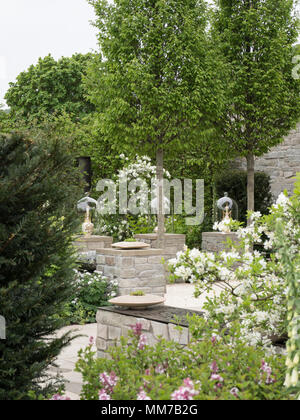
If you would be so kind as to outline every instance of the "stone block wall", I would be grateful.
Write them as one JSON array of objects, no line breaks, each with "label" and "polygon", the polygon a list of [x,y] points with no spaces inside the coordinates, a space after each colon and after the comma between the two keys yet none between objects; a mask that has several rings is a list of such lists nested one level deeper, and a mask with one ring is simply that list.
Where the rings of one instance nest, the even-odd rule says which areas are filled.
[{"label": "stone block wall", "polygon": [[104,308],[100,308],[97,313],[97,337],[96,344],[98,352],[98,357],[107,357],[106,352],[110,346],[115,346],[120,340],[121,336],[128,337],[128,333],[132,326],[138,323],[142,324],[142,332],[147,338],[147,345],[155,345],[161,337],[169,341],[172,340],[184,346],[188,344],[191,338],[188,327],[184,326],[181,326],[181,331],[179,331],[175,324],[170,322],[166,323],[160,322],[146,318],[147,310],[145,310],[145,318],[141,317],[126,315],[120,313],[108,311]]},{"label": "stone block wall", "polygon": [[[165,241],[164,250],[162,256],[166,262],[165,269],[165,275],[168,282],[169,273],[167,269],[167,262],[171,259],[175,258],[177,253],[184,250],[186,239],[186,235],[182,234],[165,234]],[[157,233],[151,234],[138,234],[134,236],[136,240],[142,242],[150,244],[151,249],[157,249]],[[184,281],[179,279],[175,282],[181,283]]]},{"label": "stone block wall", "polygon": [[118,295],[127,295],[134,291],[141,290],[146,294],[152,294],[162,296],[166,293],[166,282],[162,257],[163,251],[159,249],[135,250],[119,250],[110,248],[98,250],[96,259],[97,265],[97,270],[101,272],[108,278],[117,280],[118,284]]},{"label": "stone block wall", "polygon": [[[275,198],[283,191],[287,189],[290,194],[293,192],[294,182],[293,178],[295,177],[297,172],[300,172],[300,122],[294,131],[293,129],[290,134],[286,137],[283,143],[276,147],[270,150],[270,152],[261,157],[255,159],[255,171],[262,171],[268,174],[271,178],[271,184],[272,192]],[[241,169],[246,169],[245,159],[236,161],[234,166]]]},{"label": "stone block wall", "polygon": [[202,233],[202,250],[208,252],[214,252],[218,253],[224,251],[228,251],[229,249],[227,245],[226,244],[228,238],[234,242],[238,242],[238,238],[236,233],[229,233],[227,234],[219,232],[204,232],[206,233]]},{"label": "stone block wall", "polygon": [[86,253],[92,251],[97,251],[98,249],[109,248],[110,248],[113,242],[113,238],[112,237],[104,236],[93,235],[89,237],[81,235],[77,237],[73,244],[78,249],[76,250],[80,253]]}]

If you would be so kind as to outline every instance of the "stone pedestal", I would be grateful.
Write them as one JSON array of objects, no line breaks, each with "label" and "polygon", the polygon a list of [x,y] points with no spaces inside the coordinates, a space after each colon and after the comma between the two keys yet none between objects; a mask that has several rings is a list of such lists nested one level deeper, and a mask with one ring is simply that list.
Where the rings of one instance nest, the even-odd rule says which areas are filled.
[{"label": "stone pedestal", "polygon": [[[171,259],[175,258],[177,253],[184,250],[186,238],[185,234],[165,234],[165,242],[163,251],[162,256],[166,262],[165,271],[165,276],[168,281],[169,273],[167,267],[167,262]],[[142,242],[150,244],[151,249],[157,249],[157,236],[156,232],[151,234],[138,234],[134,236],[136,240]],[[185,281],[179,279],[175,282],[181,283]]]},{"label": "stone pedestal", "polygon": [[147,294],[152,294],[162,296],[166,293],[166,281],[163,263],[162,265],[163,250],[159,249],[125,250],[121,250],[110,248],[97,250],[97,270],[103,273],[103,275],[111,279],[115,279],[118,283],[118,295],[127,295],[132,292],[140,290]]},{"label": "stone pedestal", "polygon": [[[170,255],[173,259],[177,252],[178,252],[183,250],[185,245],[186,236],[182,234],[165,234],[164,255]],[[157,236],[156,232],[151,234],[138,234],[133,236],[137,241],[144,242],[150,244],[150,247],[154,249],[157,248]]]},{"label": "stone pedestal", "polygon": [[[107,307],[99,308],[97,315],[97,338],[96,342],[98,353],[98,357],[107,357],[106,351],[109,347],[118,344],[121,336],[127,337],[130,328],[138,323],[142,325],[142,332],[147,338],[147,345],[155,345],[160,338],[178,343],[185,347],[190,341],[191,337],[189,332],[187,319],[186,316],[195,314],[202,316],[201,312],[190,311],[182,309],[162,305],[157,307],[150,308],[143,310],[132,310],[113,307]],[[181,331],[178,330],[177,325],[180,325]]]},{"label": "stone pedestal", "polygon": [[110,248],[113,242],[113,238],[112,237],[104,236],[93,235],[89,237],[81,235],[77,237],[73,244],[77,249],[78,253],[83,253],[93,251],[97,251],[98,249],[109,248]]},{"label": "stone pedestal", "polygon": [[229,251],[230,249],[227,244],[227,239],[229,239],[236,243],[240,242],[239,241],[237,234],[233,232],[228,234],[219,232],[205,232],[203,233],[202,234],[202,250],[208,252],[214,252],[219,253],[223,251]]}]

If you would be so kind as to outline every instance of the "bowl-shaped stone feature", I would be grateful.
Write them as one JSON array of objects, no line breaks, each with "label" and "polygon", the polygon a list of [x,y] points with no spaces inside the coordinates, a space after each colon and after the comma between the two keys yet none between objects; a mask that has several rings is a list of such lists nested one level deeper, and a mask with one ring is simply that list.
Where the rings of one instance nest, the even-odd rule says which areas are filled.
[{"label": "bowl-shaped stone feature", "polygon": [[145,308],[157,305],[163,304],[166,300],[162,297],[154,295],[147,294],[143,296],[138,296],[126,295],[117,297],[109,300],[109,304],[110,303],[117,306],[135,309],[136,308]]},{"label": "bowl-shaped stone feature", "polygon": [[143,249],[150,248],[150,245],[142,242],[128,242],[124,241],[126,242],[119,242],[112,245],[112,248],[127,250],[136,249]]}]

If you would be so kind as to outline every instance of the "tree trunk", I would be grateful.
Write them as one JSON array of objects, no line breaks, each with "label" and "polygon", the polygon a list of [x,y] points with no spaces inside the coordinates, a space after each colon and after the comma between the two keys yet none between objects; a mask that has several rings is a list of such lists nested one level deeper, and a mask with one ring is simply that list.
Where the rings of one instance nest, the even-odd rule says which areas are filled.
[{"label": "tree trunk", "polygon": [[[247,207],[248,211],[254,211],[255,209],[254,195],[255,189],[255,176],[254,165],[255,167],[254,159],[254,155],[250,152],[247,157]],[[248,220],[248,225],[249,225],[251,221],[249,217]]]},{"label": "tree trunk", "polygon": [[158,187],[157,185],[158,191],[158,196],[157,194],[158,202],[158,212],[157,217],[158,221],[157,244],[158,248],[163,249],[164,247],[165,226],[164,219],[164,202],[163,197],[164,199],[163,184],[163,159],[164,155],[162,149],[158,149],[156,155],[156,172]]}]

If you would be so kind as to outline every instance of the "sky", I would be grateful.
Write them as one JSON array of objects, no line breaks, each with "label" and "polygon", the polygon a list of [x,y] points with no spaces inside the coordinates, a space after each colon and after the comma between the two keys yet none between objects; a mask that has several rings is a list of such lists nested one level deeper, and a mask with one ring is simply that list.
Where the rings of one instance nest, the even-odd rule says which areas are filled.
[{"label": "sky", "polygon": [[19,73],[27,69],[32,64],[36,64],[40,57],[44,57],[50,53],[56,60],[62,56],[70,56],[75,53],[86,53],[97,49],[96,29],[90,23],[95,17],[93,7],[84,0],[0,0],[0,104],[4,102],[5,93],[9,87],[9,82],[13,82]]},{"label": "sky", "polygon": [[70,56],[75,53],[86,53],[97,49],[96,30],[90,23],[95,18],[92,6],[88,4],[86,0],[0,0],[0,104],[4,102],[4,96],[9,86],[9,82],[14,82],[17,75],[28,68],[32,64],[36,64],[39,57],[44,57],[50,53],[56,60],[62,56]]}]

